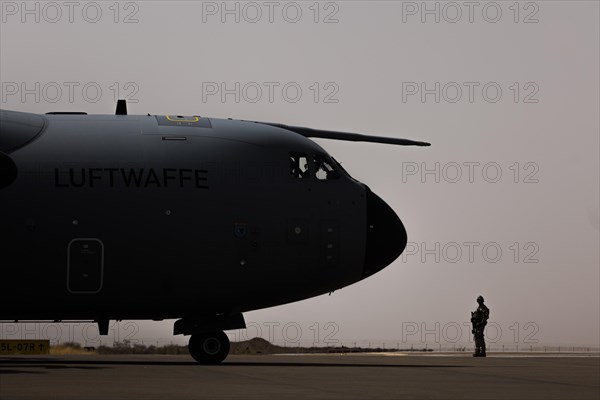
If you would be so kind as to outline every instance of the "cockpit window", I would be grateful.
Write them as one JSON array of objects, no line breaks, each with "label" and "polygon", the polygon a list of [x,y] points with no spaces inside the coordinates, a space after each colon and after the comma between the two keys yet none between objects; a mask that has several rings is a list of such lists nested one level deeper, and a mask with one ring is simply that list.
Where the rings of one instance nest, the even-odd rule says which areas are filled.
[{"label": "cockpit window", "polygon": [[294,152],[290,152],[290,171],[293,176],[300,179],[306,179],[310,177],[310,171],[308,157],[305,153]]},{"label": "cockpit window", "polygon": [[315,171],[316,171],[315,175],[318,180],[328,180],[339,179],[340,176],[338,171],[334,169],[331,162],[325,157],[321,155],[317,154],[314,158]]}]

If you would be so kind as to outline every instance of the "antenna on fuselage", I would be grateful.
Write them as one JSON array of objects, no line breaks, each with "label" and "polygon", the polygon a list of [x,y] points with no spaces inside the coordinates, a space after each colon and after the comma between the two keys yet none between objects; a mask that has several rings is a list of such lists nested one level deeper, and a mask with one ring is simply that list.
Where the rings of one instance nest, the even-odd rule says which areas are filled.
[{"label": "antenna on fuselage", "polygon": [[259,123],[284,129],[288,130],[309,138],[321,138],[339,140],[361,142],[368,142],[388,144],[408,146],[430,146],[431,144],[427,142],[408,140],[410,139],[395,138],[379,136],[372,136],[353,133],[321,130],[303,127],[285,125],[285,124],[262,122],[257,122]]},{"label": "antenna on fuselage", "polygon": [[117,102],[116,112],[115,115],[127,115],[127,109],[126,100],[122,99],[119,99]]}]

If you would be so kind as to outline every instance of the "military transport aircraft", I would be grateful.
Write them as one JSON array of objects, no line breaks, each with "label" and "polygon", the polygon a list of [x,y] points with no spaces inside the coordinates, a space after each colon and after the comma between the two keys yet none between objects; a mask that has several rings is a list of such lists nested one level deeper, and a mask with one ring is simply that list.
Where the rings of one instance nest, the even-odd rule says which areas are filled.
[{"label": "military transport aircraft", "polygon": [[245,328],[243,312],[289,303],[330,292],[369,277],[394,261],[403,251],[408,240],[404,226],[393,210],[364,184],[352,178],[335,159],[309,138],[321,138],[405,145],[429,146],[424,142],[311,129],[274,123],[173,115],[127,115],[126,102],[118,100],[116,115],[90,115],[80,112],[51,112],[46,115],[0,110],[0,320],[23,321],[53,321],[88,320],[97,322],[100,334],[108,334],[109,320],[175,319],[174,334],[190,335],[189,352],[200,363],[220,363],[228,355],[229,343],[225,330]]}]

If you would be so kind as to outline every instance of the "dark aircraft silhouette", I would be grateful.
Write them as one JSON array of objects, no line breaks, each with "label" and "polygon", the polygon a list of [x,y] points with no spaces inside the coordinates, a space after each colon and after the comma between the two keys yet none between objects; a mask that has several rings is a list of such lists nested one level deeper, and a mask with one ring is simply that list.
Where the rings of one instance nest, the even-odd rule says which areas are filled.
[{"label": "dark aircraft silhouette", "polygon": [[196,116],[128,115],[124,101],[119,100],[116,115],[88,115],[84,113],[49,113],[44,115],[0,110],[0,320],[43,321],[93,320],[98,323],[100,334],[107,335],[110,320],[137,319],[175,319],[174,334],[190,335],[189,352],[200,363],[220,363],[229,353],[229,341],[224,330],[246,328],[242,312],[279,305],[327,293],[367,278],[393,262],[403,251],[408,240],[404,226],[393,210],[364,184],[352,178],[326,151],[309,138],[317,138],[424,146],[430,144],[407,140],[309,129],[272,123],[208,118]]}]

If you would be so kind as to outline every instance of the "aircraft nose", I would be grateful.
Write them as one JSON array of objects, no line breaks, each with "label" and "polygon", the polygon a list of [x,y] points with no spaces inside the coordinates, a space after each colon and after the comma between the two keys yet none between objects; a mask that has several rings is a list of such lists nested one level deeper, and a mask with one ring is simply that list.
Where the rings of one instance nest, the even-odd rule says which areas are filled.
[{"label": "aircraft nose", "polygon": [[363,279],[381,270],[393,262],[405,249],[407,242],[407,234],[404,226],[400,219],[387,203],[367,188],[367,236],[365,262],[363,274]]}]

